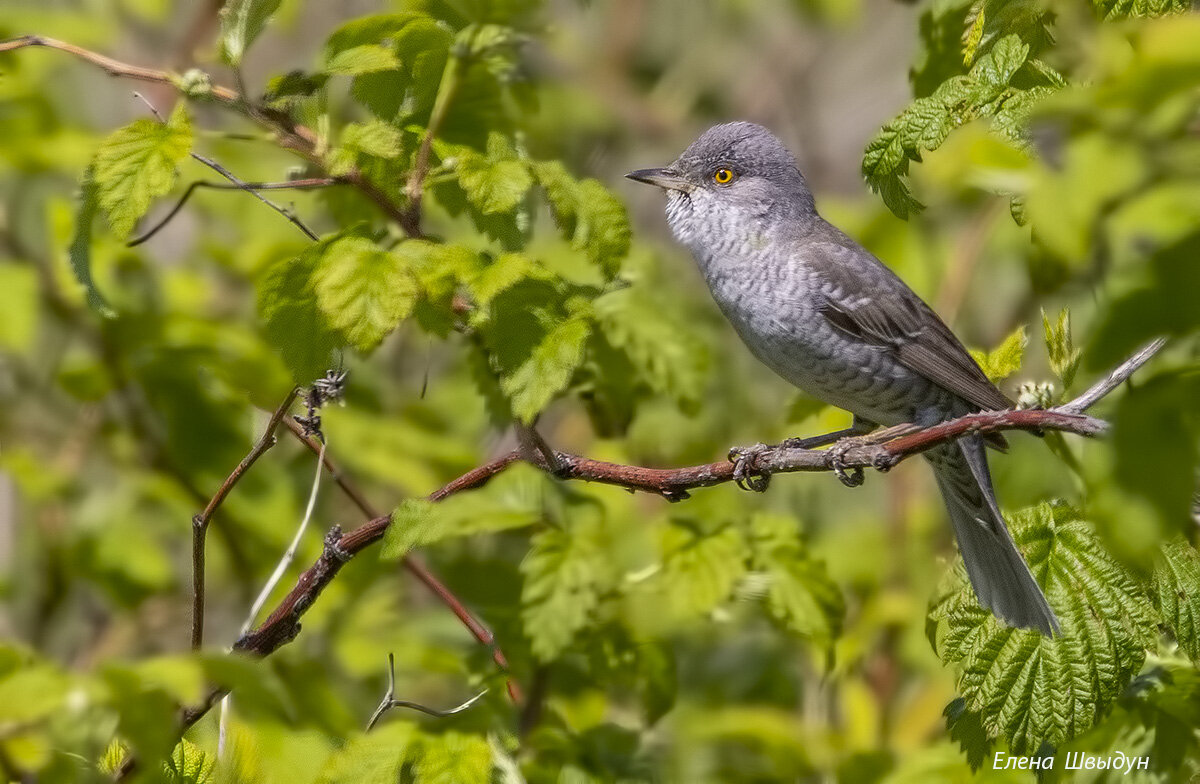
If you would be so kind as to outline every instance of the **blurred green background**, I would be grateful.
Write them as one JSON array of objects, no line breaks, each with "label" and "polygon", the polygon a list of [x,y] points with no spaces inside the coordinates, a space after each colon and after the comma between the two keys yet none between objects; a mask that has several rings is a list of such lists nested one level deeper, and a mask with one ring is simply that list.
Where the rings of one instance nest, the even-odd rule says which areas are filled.
[{"label": "blurred green background", "polygon": [[[240,62],[227,51],[236,10],[272,4],[156,0],[0,1],[0,39],[40,33],[132,64],[184,74],[192,68],[315,131],[314,161],[284,151],[266,127],[192,89],[185,141],[161,189],[142,181],[122,200],[103,172],[117,129],[177,106],[177,88],[113,78],[64,52],[35,48],[0,53],[0,776],[21,782],[105,779],[126,753],[144,760],[138,775],[190,781],[1029,781],[1032,772],[991,770],[994,751],[1057,756],[1054,778],[1098,781],[1120,773],[1063,771],[1067,752],[1151,756],[1146,781],[1188,781],[1200,768],[1195,478],[1200,440],[1200,19],[1187,3],[1160,1],[600,0],[283,3]],[[344,406],[321,410],[330,455],[379,509],[390,510],[515,447],[512,419],[531,417],[554,448],[616,462],[669,467],[720,460],[731,447],[842,428],[850,417],[802,397],[751,358],[713,305],[691,259],[669,239],[659,194],[622,178],[630,169],[667,164],[707,126],[735,118],[766,124],[794,150],[825,216],[876,253],[937,310],[1014,398],[1043,405],[1069,399],[1153,336],[1171,335],[1167,351],[1095,411],[1115,423],[1109,441],[1013,434],[1011,452],[991,459],[998,495],[1069,633],[1056,641],[1007,630],[955,597],[962,580],[941,501],[925,465],[911,460],[851,491],[826,474],[778,476],[763,496],[717,486],[678,504],[610,487],[556,482],[524,466],[438,510],[401,506],[412,529],[354,558],[306,615],[299,638],[262,662],[230,662],[224,655],[302,516],[316,462],[287,431],[229,495],[209,530],[205,648],[190,655],[192,519],[251,446],[290,387],[343,363],[350,371]],[[431,243],[416,243],[350,186],[267,193],[333,244],[362,237],[413,286],[412,301],[379,303],[381,281],[344,272],[286,221],[246,193],[199,190],[161,232],[134,249],[124,241],[163,218],[190,181],[220,177],[184,152],[193,148],[249,182],[360,171],[399,206],[451,57],[465,69],[434,143],[421,226]],[[526,699],[515,704],[489,652],[395,559],[415,543],[428,566],[493,630]],[[359,526],[362,515],[326,477],[300,554],[268,607],[320,553],[324,530]],[[371,734],[362,729],[385,689],[387,654],[395,654],[397,697],[446,708],[487,687],[483,702],[446,720],[393,711]],[[176,708],[200,702],[211,683],[235,689],[219,754],[216,710],[177,743]],[[81,217],[80,183],[94,165],[102,218]],[[345,302],[383,322],[366,337],[337,318]],[[383,67],[348,58],[351,45],[396,50]],[[564,347],[562,324],[583,324],[581,342]],[[95,289],[78,282],[84,255]],[[312,281],[285,277],[309,263]]]}]

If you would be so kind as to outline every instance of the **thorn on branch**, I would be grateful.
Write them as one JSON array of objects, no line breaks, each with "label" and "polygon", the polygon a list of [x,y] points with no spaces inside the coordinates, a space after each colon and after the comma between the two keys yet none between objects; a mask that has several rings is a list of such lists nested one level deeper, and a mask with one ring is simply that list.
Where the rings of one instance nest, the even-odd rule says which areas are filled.
[{"label": "thorn on branch", "polygon": [[329,402],[342,403],[345,395],[345,383],[350,371],[340,368],[327,370],[325,375],[312,383],[305,395],[306,415],[293,417],[301,425],[303,437],[314,436],[324,443],[325,437],[321,430],[321,418],[317,412]]},{"label": "thorn on branch", "polygon": [[370,731],[377,723],[384,713],[393,708],[405,708],[415,710],[439,718],[445,718],[462,712],[469,708],[489,692],[486,688],[466,701],[456,707],[444,710],[439,710],[411,701],[395,699],[395,690],[394,654],[388,653],[388,688],[382,700],[366,725],[366,731]]}]

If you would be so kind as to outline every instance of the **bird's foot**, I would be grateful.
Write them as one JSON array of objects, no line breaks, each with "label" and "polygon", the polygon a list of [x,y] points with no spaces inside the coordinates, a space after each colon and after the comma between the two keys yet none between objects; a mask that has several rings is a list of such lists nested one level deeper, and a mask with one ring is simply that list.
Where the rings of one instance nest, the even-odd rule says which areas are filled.
[{"label": "bird's foot", "polygon": [[829,465],[841,483],[847,487],[854,488],[862,485],[865,480],[865,475],[861,466],[855,466],[848,472],[845,463],[846,453],[851,449],[861,444],[861,438],[848,437],[838,440],[829,450]]},{"label": "bird's foot", "polygon": [[733,477],[738,487],[744,490],[754,492],[765,492],[769,486],[770,474],[756,465],[758,459],[772,448],[761,442],[749,447],[734,447],[729,450],[728,459],[734,464]]}]

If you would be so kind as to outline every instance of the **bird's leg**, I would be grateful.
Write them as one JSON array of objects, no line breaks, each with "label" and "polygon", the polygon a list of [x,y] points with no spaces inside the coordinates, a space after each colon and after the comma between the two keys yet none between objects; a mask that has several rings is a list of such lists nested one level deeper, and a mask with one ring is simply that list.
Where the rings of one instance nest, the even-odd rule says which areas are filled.
[{"label": "bird's leg", "polygon": [[[813,449],[831,444],[839,443],[844,440],[869,433],[878,426],[873,423],[855,416],[854,422],[850,427],[824,434],[805,438],[794,437],[788,438],[777,445],[769,445],[760,442],[750,447],[735,447],[729,450],[729,460],[734,463],[734,480],[741,489],[756,492],[764,492],[769,484],[770,475],[755,465],[757,460],[766,453],[778,448],[801,449]],[[852,486],[853,477],[846,474],[844,469],[835,463],[834,471],[844,483]],[[861,470],[859,468],[857,484],[862,484]]]},{"label": "bird's leg", "polygon": [[728,458],[734,465],[733,477],[738,487],[744,490],[755,492],[765,492],[769,485],[770,475],[755,465],[758,458],[775,447],[760,442],[750,447],[734,447],[729,450]]},{"label": "bird's leg", "polygon": [[[899,436],[912,432],[915,426],[908,424],[903,424],[878,430],[876,425],[856,417],[854,424],[849,430],[858,432],[839,439],[830,449],[830,464],[835,474],[842,483],[848,487],[857,487],[863,484],[865,477],[862,467],[855,467],[848,474],[844,461],[846,453],[854,447],[883,443]],[[885,470],[890,466],[874,465],[878,470]]]}]

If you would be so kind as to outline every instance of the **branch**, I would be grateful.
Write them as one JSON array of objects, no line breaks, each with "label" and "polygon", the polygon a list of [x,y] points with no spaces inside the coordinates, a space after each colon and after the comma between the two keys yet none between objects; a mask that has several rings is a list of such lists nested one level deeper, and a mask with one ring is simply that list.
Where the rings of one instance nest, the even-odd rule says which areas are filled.
[{"label": "branch", "polygon": [[193,517],[193,601],[191,646],[194,651],[202,645],[205,604],[205,542],[209,522],[217,510],[242,477],[264,453],[276,444],[275,432],[298,395],[299,389],[293,388],[271,417],[260,439],[220,486],[202,512]]},{"label": "branch", "polygon": [[396,699],[395,691],[394,656],[389,652],[388,657],[388,688],[383,698],[366,726],[366,731],[370,731],[386,711],[398,707],[412,709],[439,718],[445,718],[464,711],[487,694],[488,689],[484,689],[480,692],[454,708],[439,710],[411,701]]},{"label": "branch", "polygon": [[[31,47],[43,47],[65,52],[100,68],[111,76],[167,85],[192,98],[208,97],[236,111],[274,133],[280,146],[296,153],[328,175],[328,168],[319,148],[317,134],[311,129],[293,122],[290,117],[279,112],[247,101],[239,91],[219,85],[207,84],[202,87],[190,87],[184,83],[184,78],[171,72],[131,65],[69,43],[38,35],[26,35],[0,43],[0,53]],[[355,187],[377,205],[381,211],[407,231],[412,227],[412,216],[378,187],[359,168],[352,168],[339,178]]]},{"label": "branch", "polygon": [[[885,471],[905,459],[963,436],[1010,430],[1042,431],[1053,430],[1093,437],[1105,433],[1108,423],[1072,410],[1089,406],[1112,390],[1150,359],[1163,345],[1158,340],[1140,351],[1074,401],[1050,410],[1012,410],[976,413],[925,428],[907,427],[888,428],[894,437],[881,443],[857,439],[840,453],[837,462],[842,468],[871,467]],[[676,469],[664,469],[615,464],[554,450],[554,462],[539,450],[515,450],[467,472],[426,497],[434,503],[460,492],[480,487],[514,463],[526,459],[546,471],[556,462],[560,478],[599,482],[662,495],[669,500],[681,500],[692,489],[734,481],[732,462],[724,461]],[[264,658],[300,634],[300,619],[347,561],[382,538],[392,520],[384,514],[345,534],[337,525],[326,535],[323,553],[299,578],[296,585],[260,627],[237,641],[233,650]],[[761,451],[753,469],[767,473],[835,471],[835,462],[829,450],[775,447]],[[210,710],[225,692],[216,688],[199,706],[183,710],[180,729],[184,732]],[[327,463],[332,476],[365,514],[372,510],[355,487]],[[319,447],[289,422],[289,427],[316,452]],[[484,629],[487,639],[477,634],[479,641],[490,644],[491,634]]]},{"label": "branch", "polygon": [[1058,407],[1060,410],[1071,413],[1079,413],[1084,411],[1128,379],[1143,365],[1166,345],[1166,338],[1158,338],[1136,352],[1110,373],[1072,401]]},{"label": "branch", "polygon": [[[404,567],[438,597],[458,618],[478,642],[491,650],[493,660],[503,672],[508,672],[509,664],[503,652],[496,642],[494,634],[477,618],[466,607],[459,598],[427,568],[422,561],[413,554],[408,554],[403,560]],[[361,531],[379,520],[385,520],[390,524],[390,517],[380,514],[366,499],[360,488],[336,466],[326,453],[323,458],[326,469],[334,481],[368,519],[369,523],[356,531]],[[316,454],[321,454],[321,447],[314,439],[304,433],[303,427],[292,418],[286,418],[285,423],[296,437]],[[461,482],[487,466],[467,474],[430,495],[427,499],[435,502],[466,488]],[[514,680],[508,681],[508,692],[514,702],[520,702],[522,698],[521,690]],[[493,473],[498,473],[518,458],[514,453],[500,459],[506,462]]]}]

